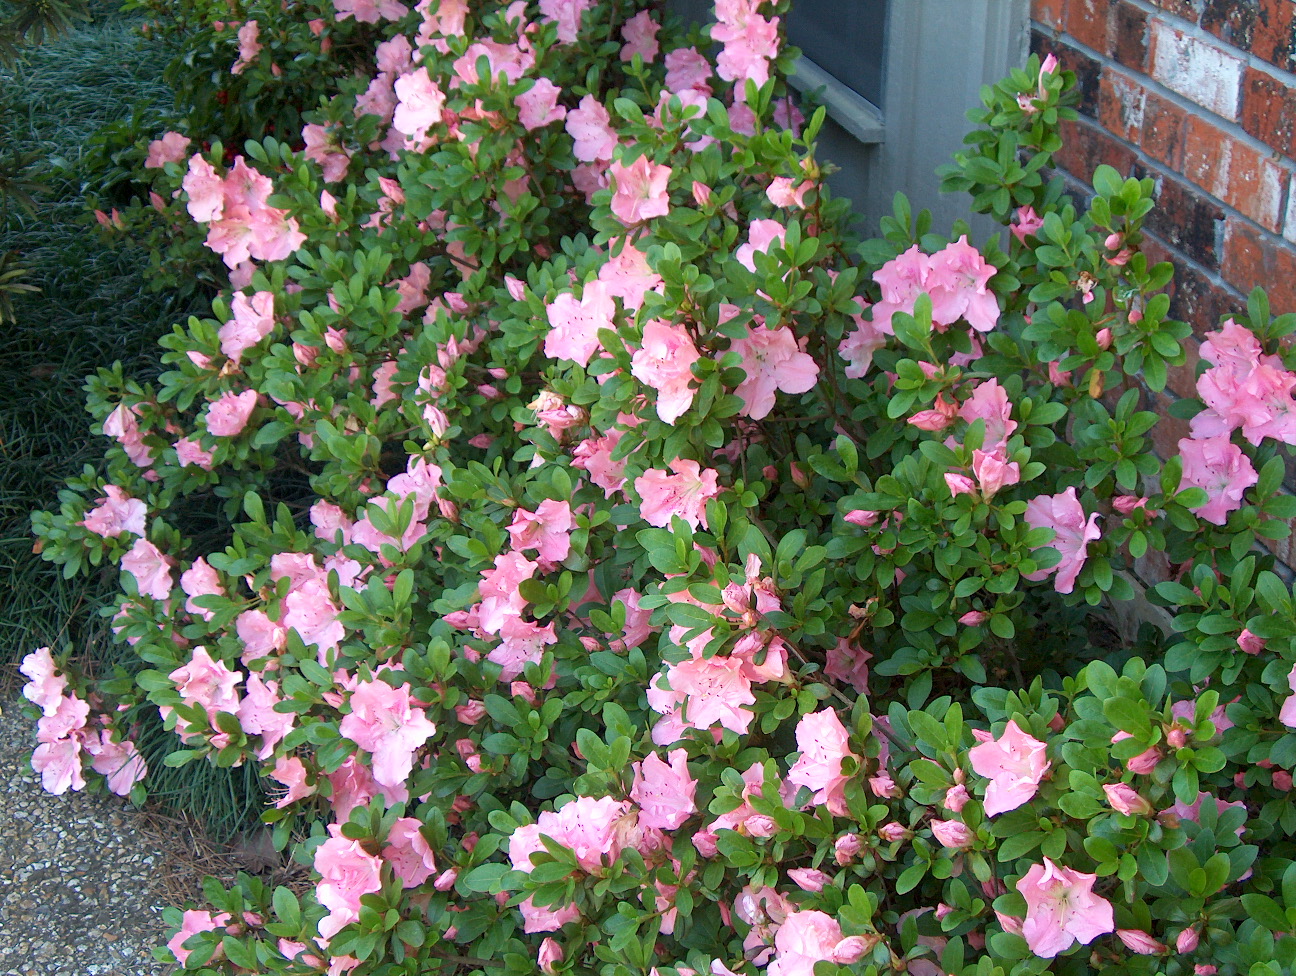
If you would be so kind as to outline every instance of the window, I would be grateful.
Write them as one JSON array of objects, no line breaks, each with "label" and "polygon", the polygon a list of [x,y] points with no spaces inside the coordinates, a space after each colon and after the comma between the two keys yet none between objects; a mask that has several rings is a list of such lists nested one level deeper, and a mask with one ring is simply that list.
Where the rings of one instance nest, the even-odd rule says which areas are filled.
[{"label": "window", "polygon": [[788,34],[790,42],[802,50],[808,60],[830,76],[876,106],[881,106],[883,99],[885,32],[888,0],[796,0],[788,18]]}]

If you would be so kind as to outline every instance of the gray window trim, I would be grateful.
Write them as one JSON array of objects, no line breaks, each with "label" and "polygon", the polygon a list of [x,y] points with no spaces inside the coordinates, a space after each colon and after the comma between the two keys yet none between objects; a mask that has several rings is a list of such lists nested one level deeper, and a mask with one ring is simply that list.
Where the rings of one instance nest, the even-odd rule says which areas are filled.
[{"label": "gray window trim", "polygon": [[803,55],[796,60],[793,74],[789,79],[789,85],[803,93],[815,93],[824,106],[829,117],[863,144],[877,144],[885,141],[885,124],[881,110]]}]

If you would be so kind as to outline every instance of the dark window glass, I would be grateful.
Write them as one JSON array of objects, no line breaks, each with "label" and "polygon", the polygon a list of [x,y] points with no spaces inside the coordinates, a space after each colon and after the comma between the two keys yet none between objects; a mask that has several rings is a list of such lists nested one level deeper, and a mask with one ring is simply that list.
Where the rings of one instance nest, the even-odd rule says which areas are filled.
[{"label": "dark window glass", "polygon": [[883,62],[887,0],[794,0],[788,20],[789,41],[802,50],[805,56],[838,80],[880,108],[882,104],[884,76]]}]

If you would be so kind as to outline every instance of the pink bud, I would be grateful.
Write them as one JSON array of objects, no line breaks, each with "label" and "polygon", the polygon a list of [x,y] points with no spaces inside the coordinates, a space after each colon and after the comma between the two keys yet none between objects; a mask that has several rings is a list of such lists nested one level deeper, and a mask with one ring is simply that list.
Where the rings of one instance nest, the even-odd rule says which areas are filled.
[{"label": "pink bud", "polygon": [[910,835],[910,831],[898,823],[893,821],[883,825],[878,830],[879,836],[884,840],[888,842],[897,842],[905,840]]},{"label": "pink bud", "polygon": [[510,694],[515,697],[521,697],[530,704],[534,705],[537,701],[537,697],[534,690],[528,682],[519,680],[510,683]]},{"label": "pink bud", "polygon": [[1058,60],[1054,54],[1050,53],[1045,58],[1041,66],[1041,77],[1054,73],[1057,69],[1059,64]]},{"label": "pink bud", "polygon": [[1112,341],[1112,333],[1110,328],[1103,328],[1096,333],[1095,338],[1100,349],[1106,350],[1110,348]]},{"label": "pink bud", "polygon": [[776,467],[772,465],[766,465],[762,470],[762,475],[767,479],[773,481],[778,479],[778,471]]},{"label": "pink bud", "polygon": [[1047,723],[1049,728],[1055,732],[1060,732],[1064,730],[1066,726],[1066,722],[1060,714],[1055,714]]},{"label": "pink bud", "polygon": [[809,488],[811,480],[799,464],[792,462],[789,467],[791,476],[794,483],[803,490]]},{"label": "pink bud", "polygon": [[1199,937],[1197,931],[1191,927],[1180,932],[1176,939],[1176,948],[1179,953],[1189,953],[1194,951],[1198,947],[1199,941]]},{"label": "pink bud", "polygon": [[943,801],[946,808],[956,813],[960,812],[966,804],[970,798],[969,794],[965,786],[961,784],[957,784],[947,790]]},{"label": "pink bud", "polygon": [[1146,816],[1152,812],[1152,805],[1128,784],[1105,784],[1103,788],[1109,803],[1117,812],[1128,815],[1139,816]]},{"label": "pink bud", "polygon": [[478,833],[474,831],[464,836],[461,842],[464,850],[470,853],[474,850],[480,838]]},{"label": "pink bud", "polygon": [[966,475],[946,472],[944,478],[952,496],[956,497],[962,494],[977,495],[977,486],[975,481]]},{"label": "pink bud", "polygon": [[896,799],[902,796],[902,792],[887,771],[883,770],[868,779],[870,788],[877,797]]},{"label": "pink bud", "polygon": [[1194,968],[1194,972],[1195,976],[1216,976],[1218,970],[1216,966],[1209,964],[1197,964]]},{"label": "pink bud", "polygon": [[958,622],[966,626],[978,626],[986,622],[989,618],[990,614],[984,611],[968,611],[958,618]]},{"label": "pink bud", "polygon": [[1123,237],[1120,233],[1113,232],[1106,238],[1104,243],[1106,247],[1111,250],[1118,250],[1121,246],[1123,241]]},{"label": "pink bud", "polygon": [[756,837],[769,837],[778,832],[778,826],[772,817],[764,815],[754,815],[746,819],[743,824],[749,834]]},{"label": "pink bud", "polygon": [[705,207],[709,204],[711,197],[711,188],[698,181],[693,181],[692,188],[692,194],[695,201],[699,207]]},{"label": "pink bud", "polygon": [[943,847],[956,850],[966,850],[974,844],[976,839],[975,834],[966,825],[959,821],[953,820],[946,821],[933,819],[930,824],[934,836]]},{"label": "pink bud", "polygon": [[1239,771],[1234,774],[1233,780],[1235,785],[1238,789],[1244,789],[1246,784],[1246,777],[1244,771]]},{"label": "pink bud", "polygon": [[1246,653],[1254,655],[1259,654],[1264,648],[1267,642],[1263,639],[1258,637],[1248,629],[1243,629],[1236,640],[1239,648]]},{"label": "pink bud", "polygon": [[796,868],[788,870],[788,877],[803,890],[810,892],[818,892],[831,882],[831,877],[823,872],[812,868]]},{"label": "pink bud", "polygon": [[1187,742],[1187,736],[1185,730],[1180,727],[1177,724],[1168,730],[1166,737],[1167,743],[1171,748],[1176,749],[1184,748]]},{"label": "pink bud", "polygon": [[459,872],[457,868],[450,868],[439,875],[435,880],[433,885],[436,890],[444,892],[450,890],[454,886]]},{"label": "pink bud", "polygon": [[843,866],[850,863],[859,853],[862,846],[859,835],[850,833],[838,838],[834,846],[834,856],[837,863]]},{"label": "pink bud", "polygon": [[844,515],[843,520],[851,524],[863,527],[871,527],[877,523],[879,515],[878,511],[862,510],[854,510]]},{"label": "pink bud", "polygon": [[876,941],[862,936],[851,936],[841,940],[832,950],[832,961],[840,965],[849,965],[858,961],[871,950]]},{"label": "pink bud", "polygon": [[556,972],[556,964],[563,960],[563,951],[560,945],[552,938],[546,937],[542,943],[538,952],[538,963],[541,970],[547,976],[553,976]]},{"label": "pink bud", "polygon": [[942,920],[954,911],[953,907],[945,903],[941,902],[935,907],[934,915],[937,920]]},{"label": "pink bud", "polygon": [[1167,947],[1153,938],[1149,933],[1140,930],[1124,929],[1117,929],[1116,934],[1125,946],[1133,952],[1146,955],[1157,954],[1167,951]]},{"label": "pink bud", "polygon": [[1272,781],[1274,788],[1282,792],[1290,792],[1293,786],[1293,778],[1291,774],[1284,770],[1275,770],[1272,775]]},{"label": "pink bud", "polygon": [[1144,315],[1141,309],[1131,309],[1128,315],[1128,321],[1132,324],[1137,324],[1142,321]]}]

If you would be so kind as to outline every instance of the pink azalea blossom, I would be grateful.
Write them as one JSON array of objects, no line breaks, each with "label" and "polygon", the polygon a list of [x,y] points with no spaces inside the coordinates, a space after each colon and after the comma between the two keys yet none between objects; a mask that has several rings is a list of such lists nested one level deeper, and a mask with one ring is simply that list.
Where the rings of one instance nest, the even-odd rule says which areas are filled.
[{"label": "pink azalea blossom", "polygon": [[218,330],[222,353],[236,363],[240,362],[242,353],[266,338],[274,329],[274,294],[267,291],[259,291],[250,297],[241,292],[234,294],[231,310],[233,317]]},{"label": "pink azalea blossom", "polygon": [[539,567],[538,562],[526,559],[521,553],[509,552],[497,556],[491,569],[483,571],[479,589],[481,597],[480,626],[487,633],[499,633],[504,622],[511,617],[519,617],[527,604],[517,589],[523,580],[532,578]]},{"label": "pink azalea blossom", "polygon": [[949,325],[962,317],[978,332],[990,331],[997,323],[1000,311],[996,297],[988,288],[988,282],[997,270],[987,263],[979,251],[971,246],[964,234],[959,240],[948,245],[931,257],[926,286],[931,295],[933,321]]},{"label": "pink azalea blossom", "polygon": [[644,325],[642,348],[633,353],[631,370],[633,376],[657,391],[657,414],[664,423],[673,424],[689,409],[695,396],[694,379],[691,368],[701,357],[684,328],[654,319]]},{"label": "pink azalea blossom", "polygon": [[1284,700],[1278,719],[1286,726],[1290,728],[1296,728],[1296,665],[1293,666],[1288,676],[1289,689],[1293,693]]},{"label": "pink azalea blossom", "polygon": [[620,60],[629,62],[637,53],[647,65],[653,62],[660,50],[656,37],[661,26],[653,18],[649,11],[643,10],[628,20],[622,28],[622,36],[625,42],[620,54]]},{"label": "pink azalea blossom", "polygon": [[214,458],[212,453],[201,448],[200,443],[190,438],[181,438],[175,442],[178,463],[181,467],[190,466],[196,466],[204,470],[212,470]]},{"label": "pink azalea blossom", "polygon": [[716,471],[709,469],[703,470],[695,460],[675,459],[669,463],[673,475],[652,467],[635,480],[635,490],[641,496],[640,512],[643,519],[651,525],[658,527],[669,527],[672,516],[679,516],[695,530],[700,526],[708,527],[705,511],[706,502],[720,494]]},{"label": "pink azalea blossom", "polygon": [[41,775],[43,789],[54,795],[61,795],[70,790],[81,791],[87,786],[82,772],[81,747],[77,738],[63,738],[53,741],[40,743],[33,752],[31,763],[32,769]]},{"label": "pink azalea blossom", "polygon": [[569,44],[577,41],[582,13],[594,6],[596,0],[539,0],[539,7],[543,21],[557,24],[557,37],[560,42]]},{"label": "pink azalea blossom", "polygon": [[257,58],[262,48],[259,42],[259,23],[255,20],[250,20],[241,26],[237,33],[239,44],[239,55],[231,70],[232,74],[239,75]]},{"label": "pink azalea blossom", "polygon": [[850,750],[847,731],[832,708],[826,708],[821,711],[803,715],[797,724],[796,737],[801,755],[788,772],[787,781],[794,786],[806,788],[814,792],[814,803],[826,805],[831,813],[837,816],[844,816],[848,813],[843,790],[850,777],[843,769],[843,761],[847,756],[859,763],[859,757]]},{"label": "pink azalea blossom", "polygon": [[651,753],[640,763],[633,763],[633,785],[629,796],[640,806],[639,825],[645,827],[675,830],[697,811],[694,801],[698,781],[690,776],[686,763],[687,751],[681,748],[668,752],[669,765],[655,752]]},{"label": "pink azalea blossom", "polygon": [[865,320],[862,315],[851,316],[856,324],[855,328],[845,336],[838,346],[838,353],[847,363],[845,374],[848,378],[857,379],[863,378],[871,366],[873,354],[885,345],[888,332],[883,331],[874,320]]},{"label": "pink azalea blossom", "polygon": [[642,306],[645,292],[652,290],[659,290],[662,284],[662,278],[651,269],[644,254],[635,248],[633,244],[625,241],[619,252],[600,267],[598,278],[605,286],[609,296],[620,297],[627,310],[637,310]]},{"label": "pink azalea blossom", "polygon": [[975,731],[980,744],[968,751],[973,770],[992,781],[987,786],[984,807],[988,817],[1018,808],[1030,800],[1037,792],[1041,781],[1052,765],[1046,757],[1046,744],[1035,739],[1021,729],[1014,720],[1010,720],[1000,738],[994,741],[988,733]]},{"label": "pink azalea blossom", "polygon": [[519,120],[529,132],[566,119],[567,109],[557,103],[562,90],[547,78],[539,78],[531,89],[515,98],[519,113]]},{"label": "pink azalea blossom", "polygon": [[397,104],[392,124],[397,131],[418,141],[424,138],[428,129],[441,122],[446,96],[432,80],[425,66],[416,71],[402,76],[395,81],[394,88],[397,98]]},{"label": "pink azalea blossom", "polygon": [[395,821],[388,833],[387,844],[382,851],[382,857],[392,868],[393,872],[400,880],[404,888],[414,888],[423,884],[437,870],[432,849],[420,831],[421,821],[411,817],[402,817]]},{"label": "pink azalea blossom", "polygon": [[1056,572],[1055,588],[1059,593],[1068,594],[1073,591],[1077,577],[1087,557],[1086,544],[1099,538],[1101,533],[1097,525],[1098,513],[1091,514],[1086,519],[1074,487],[1070,487],[1065,492],[1050,496],[1038,496],[1026,504],[1025,521],[1034,528],[1048,527],[1054,530],[1056,536],[1048,545],[1060,552],[1062,557],[1058,565],[1023,575],[1026,580],[1039,581]]},{"label": "pink azalea blossom", "polygon": [[1118,784],[1104,784],[1103,788],[1108,802],[1116,812],[1128,815],[1145,816],[1151,813],[1153,809],[1151,804],[1128,784],[1120,783]]},{"label": "pink azalea blossom", "polygon": [[551,329],[545,338],[544,351],[546,356],[571,360],[586,368],[599,346],[598,329],[614,329],[615,306],[606,286],[601,281],[591,281],[585,285],[582,297],[579,301],[569,293],[560,294],[546,309]]},{"label": "pink azalea blossom", "polygon": [[734,392],[744,401],[743,415],[759,420],[767,416],[774,408],[776,391],[792,394],[801,394],[813,389],[818,377],[819,369],[813,358],[804,352],[805,340],[798,344],[791,330],[786,327],[769,329],[762,326],[753,329],[749,325],[746,336],[733,341],[731,349],[740,354],[746,377]]},{"label": "pink azalea blossom", "polygon": [[505,616],[500,628],[501,643],[488,654],[487,659],[501,666],[500,681],[511,682],[522,674],[527,664],[541,664],[545,647],[558,642],[554,623],[543,626],[530,621],[524,621],[518,616]]},{"label": "pink azalea blossom", "polygon": [[343,21],[353,16],[358,23],[376,24],[381,19],[397,21],[408,15],[408,8],[395,0],[333,0],[336,21]]},{"label": "pink azalea blossom", "polygon": [[180,586],[188,597],[185,606],[187,611],[205,620],[211,620],[214,615],[213,611],[199,607],[194,601],[196,597],[208,595],[226,595],[217,573],[204,558],[199,557],[180,577]]},{"label": "pink azalea blossom", "polygon": [[612,213],[627,226],[633,226],[651,218],[665,216],[670,210],[668,186],[672,171],[669,166],[653,163],[645,156],[639,156],[628,167],[619,162],[612,163],[609,171],[616,188],[611,201]]},{"label": "pink azalea blossom", "polygon": [[[183,915],[181,927],[167,943],[167,948],[176,958],[182,967],[186,964],[188,957],[193,950],[182,948],[194,936],[204,932],[214,932],[223,928],[230,920],[230,915],[226,913],[214,914],[208,911],[186,910]],[[220,958],[223,954],[223,949],[218,945],[212,958]]]},{"label": "pink azalea blossom", "polygon": [[756,13],[757,4],[749,0],[718,0],[715,9],[716,22],[710,29],[712,39],[722,44],[723,48],[716,60],[717,72],[722,79],[736,83],[737,92],[745,91],[745,81],[751,80],[759,87],[768,82],[770,62],[779,54],[778,31],[779,18],[768,19]]},{"label": "pink azalea blossom", "polygon": [[207,415],[207,430],[214,436],[235,436],[242,432],[257,405],[258,397],[256,390],[247,390],[239,394],[228,391],[211,403]]},{"label": "pink azalea blossom", "polygon": [[749,230],[748,242],[738,248],[734,256],[748,271],[755,272],[754,253],[767,253],[775,242],[782,244],[786,235],[786,229],[780,222],[770,219],[758,219],[752,221]]},{"label": "pink azalea blossom", "polygon": [[789,913],[778,928],[774,938],[775,956],[766,969],[768,976],[813,976],[815,963],[822,961],[830,961],[844,966],[861,959],[869,946],[864,939],[845,937],[838,922],[826,913],[818,911],[794,911]]},{"label": "pink azalea blossom", "polygon": [[710,729],[718,725],[744,735],[755,715],[746,707],[755,703],[750,680],[744,673],[742,662],[736,658],[715,656],[711,658],[691,658],[683,662],[669,665],[665,673],[666,688],[661,687],[658,678],[652,682],[647,693],[649,706],[668,717],[659,721],[653,732],[654,743],[668,745],[679,737],[668,737],[669,732],[686,728]]},{"label": "pink azalea blossom", "polygon": [[52,716],[57,712],[67,686],[66,676],[56,674],[57,666],[48,647],[41,647],[27,654],[20,663],[19,671],[31,680],[23,688],[23,696],[28,700],[42,709],[43,715]]},{"label": "pink azalea blossom", "polygon": [[701,90],[710,95],[711,90],[709,83],[712,72],[710,61],[693,47],[676,49],[667,53],[664,62],[666,69],[666,87],[674,93],[689,89]]},{"label": "pink azalea blossom", "polygon": [[295,713],[274,711],[274,705],[283,700],[279,692],[279,682],[264,680],[258,673],[252,673],[247,676],[246,693],[235,713],[243,730],[250,735],[258,735],[262,738],[261,746],[256,750],[257,758],[268,759],[277,744],[291,731],[295,723]]},{"label": "pink azalea blossom", "polygon": [[1010,227],[1011,232],[1022,244],[1026,244],[1026,237],[1036,235],[1043,225],[1043,218],[1039,216],[1031,206],[1017,207],[1014,217],[1014,221]]},{"label": "pink azalea blossom", "polygon": [[163,168],[166,163],[183,161],[190,143],[189,138],[177,132],[168,131],[160,138],[149,143],[147,157],[144,164],[145,168]]},{"label": "pink azalea blossom", "polygon": [[573,151],[576,159],[581,162],[591,163],[612,158],[617,144],[617,136],[610,126],[610,115],[604,106],[592,95],[584,95],[576,109],[568,111],[564,125],[574,141]]},{"label": "pink azalea blossom", "polygon": [[330,913],[319,921],[319,934],[322,939],[331,939],[345,926],[359,920],[361,896],[381,890],[382,857],[365,852],[359,841],[345,838],[338,823],[328,824],[330,837],[315,850],[313,865],[320,878],[315,887],[316,898]]},{"label": "pink azalea blossom", "polygon": [[164,600],[168,598],[174,584],[171,571],[175,564],[174,559],[165,555],[153,544],[145,539],[141,538],[136,540],[131,550],[121,560],[121,569],[134,577],[140,595],[150,597],[156,600]]},{"label": "pink azalea blossom", "polygon": [[1110,902],[1092,893],[1096,875],[1083,873],[1056,864],[1046,856],[1043,864],[1034,864],[1015,886],[1027,903],[1027,914],[1022,926],[1022,933],[1032,953],[1043,958],[1054,958],[1078,942],[1087,945],[1101,935],[1115,931],[1113,910]]},{"label": "pink azalea blossom", "polygon": [[1258,482],[1258,474],[1250,460],[1239,447],[1231,442],[1227,433],[1216,436],[1197,439],[1180,439],[1179,447],[1184,468],[1179,490],[1189,487],[1203,488],[1208,493],[1208,502],[1192,509],[1201,519],[1223,526],[1227,521],[1227,514],[1241,508],[1245,490]]},{"label": "pink azalea blossom", "polygon": [[574,525],[570,502],[547,499],[539,504],[534,512],[521,508],[515,510],[513,521],[508,528],[514,549],[521,551],[537,549],[541,558],[556,563],[566,559],[571,550],[570,535]]},{"label": "pink azalea blossom", "polygon": [[824,674],[830,679],[849,685],[862,695],[868,695],[869,669],[867,663],[874,656],[845,638],[841,638],[827,653]]},{"label": "pink azalea blossom", "polygon": [[290,591],[283,601],[280,623],[281,627],[295,629],[305,645],[316,645],[320,654],[337,647],[345,634],[345,629],[337,618],[340,608],[332,601],[326,583],[314,578],[298,588]]},{"label": "pink azalea blossom", "polygon": [[91,739],[85,744],[86,751],[92,755],[91,768],[105,777],[109,791],[118,796],[128,796],[134,784],[140,782],[147,776],[148,768],[143,758],[139,753],[134,742],[128,739],[114,741],[109,730],[102,730],[97,739]]},{"label": "pink azalea blossom", "polygon": [[352,711],[343,717],[339,727],[340,733],[373,755],[373,778],[380,784],[392,787],[402,786],[413,768],[413,755],[436,731],[435,725],[428,720],[423,709],[414,702],[408,682],[394,688],[380,679],[359,682],[348,700]]},{"label": "pink azalea blossom", "polygon": [[105,538],[115,538],[127,533],[142,537],[146,533],[145,521],[148,509],[143,501],[131,497],[116,485],[109,484],[104,487],[105,497],[98,499],[95,508],[78,524],[95,534]]},{"label": "pink azalea blossom", "polygon": [[219,712],[236,712],[239,702],[236,686],[242,682],[241,673],[228,667],[223,660],[214,660],[204,646],[194,647],[190,662],[170,672],[169,676],[185,704],[202,706],[212,716]]}]

